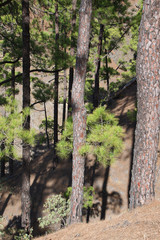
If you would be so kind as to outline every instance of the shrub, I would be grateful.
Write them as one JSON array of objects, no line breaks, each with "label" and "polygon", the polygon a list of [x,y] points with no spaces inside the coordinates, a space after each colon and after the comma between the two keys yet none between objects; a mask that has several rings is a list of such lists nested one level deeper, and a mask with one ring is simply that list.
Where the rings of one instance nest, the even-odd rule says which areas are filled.
[{"label": "shrub", "polygon": [[39,224],[40,222],[39,226],[42,228],[46,227],[52,224],[61,223],[63,226],[66,225],[66,220],[69,214],[70,210],[70,200],[69,198],[66,202],[66,199],[60,194],[56,195],[53,195],[47,198],[47,199],[44,205],[44,211],[42,211],[46,214],[44,217],[38,218]]}]

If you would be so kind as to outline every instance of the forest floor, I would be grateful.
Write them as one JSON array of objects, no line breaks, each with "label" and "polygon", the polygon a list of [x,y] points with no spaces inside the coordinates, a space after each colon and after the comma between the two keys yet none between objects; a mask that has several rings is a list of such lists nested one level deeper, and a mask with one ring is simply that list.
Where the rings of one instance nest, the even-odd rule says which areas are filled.
[{"label": "forest floor", "polygon": [[[101,166],[97,166],[94,181],[95,194],[94,201],[94,207],[91,212],[90,220],[90,224],[81,224],[69,226],[65,229],[56,232],[52,235],[44,236],[38,239],[49,240],[50,239],[61,240],[65,239],[68,240],[75,239],[79,240],[92,239],[120,239],[128,240],[133,239],[149,239],[156,240],[160,239],[160,226],[158,226],[160,213],[160,186],[158,183],[160,179],[160,158],[158,159],[156,193],[156,201],[147,206],[138,209],[132,212],[128,212],[128,189],[130,174],[130,166],[132,159],[132,155],[134,134],[135,124],[131,122],[127,116],[128,110],[134,110],[136,99],[136,84],[134,83],[124,91],[115,99],[109,104],[111,112],[115,114],[124,130],[124,148],[121,155],[117,159],[110,167],[105,168]],[[66,191],[67,187],[71,185],[71,161],[65,160],[59,162],[56,168],[53,167],[53,149],[47,151],[41,147],[35,149],[33,159],[31,163],[31,186],[32,208],[31,215],[34,228],[34,234],[39,236],[44,233],[38,226],[37,218],[42,216],[42,209],[46,198],[53,193],[56,194]],[[16,174],[12,177],[7,177],[1,180],[0,199],[1,203],[0,210],[0,215],[3,215],[7,228],[18,227],[21,213],[21,167],[18,163]],[[89,186],[94,161],[92,158],[87,161],[86,166],[85,183]],[[86,215],[83,216],[83,223],[86,219]],[[5,240],[10,240],[9,236],[6,236]],[[56,231],[57,227],[50,229]],[[99,221],[101,217],[105,221]]]}]

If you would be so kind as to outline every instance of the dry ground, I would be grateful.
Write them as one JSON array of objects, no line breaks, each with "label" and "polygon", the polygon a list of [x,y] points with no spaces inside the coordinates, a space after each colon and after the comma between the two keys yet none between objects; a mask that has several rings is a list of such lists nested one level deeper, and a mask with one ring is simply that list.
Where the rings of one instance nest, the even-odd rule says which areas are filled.
[{"label": "dry ground", "polygon": [[56,232],[56,233],[41,237],[36,239],[37,240],[96,240],[108,240],[106,239],[113,240],[160,240],[160,201],[155,201],[150,204],[136,209],[131,212],[127,211],[124,213],[116,217],[114,217],[109,221],[107,220],[86,224],[85,223],[72,225],[65,229]]},{"label": "dry ground", "polygon": [[[132,154],[134,134],[134,124],[130,122],[127,116],[127,111],[135,109],[136,89],[136,85],[132,84],[129,88],[124,91],[119,97],[110,103],[110,109],[119,119],[120,124],[124,129],[125,134],[124,139],[124,148],[121,155],[110,168],[103,168],[102,166],[98,166],[95,173],[94,186],[96,193],[94,201],[102,207],[97,212],[90,217],[90,223],[88,224],[73,225],[63,230],[58,231],[51,236],[40,238],[45,240],[54,239],[52,240],[64,239],[68,240],[73,239],[116,239],[124,239],[128,240],[133,239],[151,239],[156,240],[160,239],[158,234],[159,228],[158,224],[160,212],[160,205],[158,199],[160,199],[159,170],[160,161],[158,159],[156,194],[156,202],[146,207],[141,208],[131,213],[127,212],[128,202],[128,187],[130,171],[130,165],[132,158]],[[45,152],[43,149],[39,149],[38,157],[33,158],[31,166],[31,182],[32,210],[32,223],[34,226],[34,234],[39,235],[43,234],[42,230],[38,228],[37,218],[42,215],[42,207],[45,200],[52,193],[56,194],[65,191],[67,187],[71,185],[71,161],[60,161],[57,167],[53,170],[53,150]],[[0,208],[0,215],[4,216],[6,226],[11,227],[19,223],[21,212],[20,193],[21,195],[21,167],[20,167],[17,174],[11,178],[7,178],[3,180],[3,187],[0,196],[1,203]],[[92,161],[87,164],[85,183],[90,182],[90,178],[92,170]],[[98,221],[101,217],[105,218],[105,221]],[[83,217],[83,223],[86,220],[86,216]],[[5,240],[9,240],[10,238],[6,236]]]}]

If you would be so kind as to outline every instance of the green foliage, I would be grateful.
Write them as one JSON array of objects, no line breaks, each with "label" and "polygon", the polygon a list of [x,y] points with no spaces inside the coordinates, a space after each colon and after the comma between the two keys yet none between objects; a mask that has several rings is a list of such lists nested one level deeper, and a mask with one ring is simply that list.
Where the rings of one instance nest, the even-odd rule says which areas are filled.
[{"label": "green foliage", "polygon": [[93,186],[87,187],[84,186],[83,189],[83,207],[87,209],[88,207],[92,207],[93,203],[93,199],[95,192],[94,188]]},{"label": "green foliage", "polygon": [[122,50],[125,56],[127,54],[129,50],[133,53],[133,59],[129,61],[125,62],[122,60],[119,61],[122,62],[123,62],[122,67],[126,69],[125,70],[122,74],[122,80],[128,81],[129,80],[134,77],[135,77],[136,73],[136,63],[137,49],[138,41],[139,29],[142,13],[143,5],[143,1],[141,0],[139,2],[139,9],[137,13],[132,16],[130,26],[131,26],[130,31],[131,38],[130,39],[130,43],[126,42],[123,47]]},{"label": "green foliage", "polygon": [[109,86],[110,92],[114,93],[118,91],[120,87],[125,83],[119,80],[115,81],[117,82],[111,82]]},{"label": "green foliage", "polygon": [[70,199],[68,199],[67,202],[65,198],[63,198],[61,194],[57,194],[59,195],[53,195],[47,198],[47,199],[44,205],[44,209],[43,213],[47,214],[44,217],[40,218],[38,218],[39,224],[40,222],[39,226],[42,228],[46,227],[52,224],[61,223],[64,225],[66,225],[66,220],[69,214],[70,210]]},{"label": "green foliage", "polygon": [[132,123],[136,122],[137,114],[137,108],[133,109],[135,110],[128,110],[127,115],[127,116],[131,123],[132,121]]},{"label": "green foliage", "polygon": [[66,121],[65,126],[65,131],[64,129],[63,133],[61,137],[61,140],[57,143],[56,152],[57,150],[57,155],[62,159],[67,158],[71,155],[73,148],[73,123],[71,118],[70,118]]},{"label": "green foliage", "polygon": [[[47,118],[47,127],[49,139],[51,141],[53,140],[54,130],[54,121],[49,115]],[[46,119],[45,119],[43,120],[42,121],[42,122],[39,126],[39,128],[43,130],[44,131],[46,127]],[[38,137],[39,142],[43,143],[46,142],[46,137],[45,135],[41,135],[39,139]]]},{"label": "green foliage", "polygon": [[[93,199],[95,192],[95,191],[93,186],[85,187],[84,185],[83,190],[83,207],[87,209],[88,207],[92,207],[93,203]],[[72,191],[72,187],[68,187],[66,193],[65,191],[64,196],[67,200],[71,198]]]},{"label": "green foliage", "polygon": [[34,84],[33,86],[34,90],[33,95],[35,99],[39,101],[46,102],[49,100],[52,100],[54,96],[54,93],[53,88],[54,90],[53,84],[49,84],[45,83],[42,81],[38,79],[37,81],[37,78],[35,82],[34,80]]},{"label": "green foliage", "polygon": [[[123,132],[122,128],[118,124],[118,120],[114,116],[114,115],[106,111],[104,107],[99,107],[93,111],[93,113],[88,115],[87,120],[87,132],[86,143],[79,150],[80,154],[85,155],[90,154],[88,153],[94,154],[98,162],[99,162],[105,166],[113,161],[118,154],[122,151],[123,147],[123,142],[122,140],[123,136]],[[65,158],[69,157],[72,152],[73,148],[73,125],[71,120],[66,122],[66,127],[62,134],[62,138],[57,145],[57,153],[60,158]]]},{"label": "green foliage", "polygon": [[2,215],[1,217],[0,215],[0,237],[3,237],[4,233],[3,219]]},{"label": "green foliage", "polygon": [[35,132],[32,128],[30,131],[26,130],[24,130],[22,126],[24,121],[29,114],[29,110],[30,109],[26,108],[23,113],[19,113],[18,109],[17,102],[11,98],[8,98],[7,101],[9,103],[4,106],[6,112],[5,116],[0,116],[0,143],[1,147],[3,144],[4,148],[0,152],[0,157],[7,156],[14,158],[18,158],[18,156],[15,147],[16,146],[11,143],[16,139],[20,139],[25,143],[31,145],[35,144],[34,143],[35,136]]},{"label": "green foliage", "polygon": [[21,229],[18,231],[18,235],[13,237],[15,238],[13,239],[18,240],[32,240],[33,239],[33,235],[32,234],[33,230],[31,227],[29,234],[25,229]]}]

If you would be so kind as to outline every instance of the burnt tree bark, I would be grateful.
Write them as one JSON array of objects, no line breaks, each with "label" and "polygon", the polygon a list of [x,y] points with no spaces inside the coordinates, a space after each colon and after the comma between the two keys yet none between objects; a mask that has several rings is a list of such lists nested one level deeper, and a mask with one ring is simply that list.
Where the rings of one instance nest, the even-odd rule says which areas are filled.
[{"label": "burnt tree bark", "polygon": [[54,91],[54,152],[56,156],[56,150],[55,152],[56,145],[58,141],[58,92],[59,78],[59,74],[57,61],[59,48],[59,25],[58,16],[59,18],[58,9],[58,1],[56,1],[55,6],[55,42],[56,46],[55,61],[55,74]]},{"label": "burnt tree bark", "polygon": [[[74,55],[74,36],[73,36],[76,24],[76,10],[77,0],[72,0],[72,12],[71,29],[71,46],[70,53],[73,58]],[[70,66],[69,75],[69,80],[68,97],[68,117],[72,115],[72,112],[71,107],[72,109],[71,102],[71,95],[73,82],[74,70],[73,65],[71,68]]]},{"label": "burnt tree bark", "polygon": [[[22,34],[23,48],[23,97],[23,109],[30,106],[30,37],[29,26],[30,22],[29,9],[29,0],[22,0],[22,24],[23,30]],[[23,143],[23,157],[22,178],[22,193],[21,197],[22,209],[22,216],[21,223],[22,227],[29,231],[31,223],[30,218],[31,203],[30,190],[30,146],[27,144]],[[23,126],[24,130],[30,130],[30,115],[28,115],[25,120]]]},{"label": "burnt tree bark", "polygon": [[45,129],[46,137],[46,141],[48,149],[50,148],[50,144],[48,130],[48,123],[47,112],[46,103],[44,100],[44,105],[45,119]]},{"label": "burnt tree bark", "polygon": [[160,66],[160,0],[145,0],[143,6],[143,12],[140,27],[137,61],[136,74],[137,72],[137,91],[138,105],[137,122],[135,134],[134,156],[133,159],[132,173],[130,195],[130,209],[134,208],[147,202],[153,199],[155,194],[155,179],[157,156],[158,145],[159,139],[159,80],[160,76],[159,72]]},{"label": "burnt tree bark", "polygon": [[63,93],[63,109],[62,124],[62,130],[63,132],[64,128],[66,117],[66,108],[67,94],[67,72],[68,71],[64,70],[64,77],[63,84],[64,88]]},{"label": "burnt tree bark", "polygon": [[98,57],[96,63],[95,81],[94,94],[93,99],[94,97],[93,102],[94,108],[97,108],[99,105],[99,74],[101,61],[100,57],[102,53],[102,41],[104,29],[104,25],[102,24],[100,24],[99,42],[98,45],[98,53],[97,51]]},{"label": "burnt tree bark", "polygon": [[[15,99],[15,66],[13,65],[11,72],[12,76],[12,80],[11,84],[12,92],[13,99]],[[13,174],[14,169],[12,168],[14,168],[13,164],[13,160],[12,157],[9,157],[9,175],[12,176]],[[14,145],[14,141],[13,140],[12,145]]]},{"label": "burnt tree bark", "polygon": [[73,120],[73,155],[72,178],[72,185],[71,206],[70,223],[79,222],[82,220],[82,214],[83,194],[84,176],[84,172],[85,158],[79,154],[79,148],[83,145],[85,141],[86,131],[86,110],[84,104],[84,91],[85,83],[86,71],[88,56],[89,45],[90,33],[90,27],[92,7],[92,0],[81,0],[80,13],[79,28],[77,48],[76,64],[75,75],[73,83],[72,94],[72,108],[73,114],[72,112]]}]

